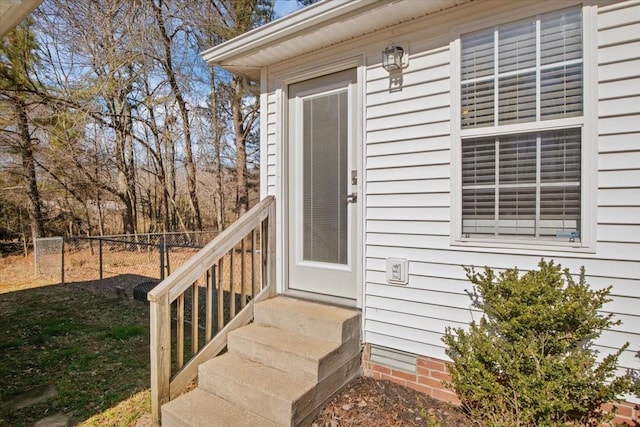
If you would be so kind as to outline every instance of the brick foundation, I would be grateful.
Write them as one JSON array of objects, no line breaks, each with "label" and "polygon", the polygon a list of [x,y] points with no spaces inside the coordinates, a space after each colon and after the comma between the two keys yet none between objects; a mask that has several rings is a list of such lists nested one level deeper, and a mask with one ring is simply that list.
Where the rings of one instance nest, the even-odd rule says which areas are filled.
[{"label": "brick foundation", "polygon": [[[627,402],[622,402],[615,404],[617,409],[617,413],[613,423],[619,424],[638,427],[640,424],[640,405]],[[611,410],[613,405],[607,404],[609,405],[603,405],[603,410]]]},{"label": "brick foundation", "polygon": [[[423,393],[438,400],[443,401],[459,406],[461,402],[455,394],[444,386],[443,381],[450,381],[451,377],[448,372],[448,362],[424,356],[417,355],[415,372],[407,372],[371,362],[370,357],[370,346],[366,344],[362,354],[362,368],[365,376],[380,380],[387,380]],[[640,427],[640,405],[627,402],[616,404],[617,414],[614,423]],[[611,411],[612,405],[605,405],[603,409]]]},{"label": "brick foundation", "polygon": [[375,379],[386,380],[414,389],[438,400],[444,401],[456,405],[460,405],[460,401],[455,393],[444,387],[443,382],[450,380],[446,362],[424,356],[417,356],[416,369],[414,373],[398,370],[374,363],[370,362],[370,345],[365,345],[362,358],[362,365],[364,375]]}]

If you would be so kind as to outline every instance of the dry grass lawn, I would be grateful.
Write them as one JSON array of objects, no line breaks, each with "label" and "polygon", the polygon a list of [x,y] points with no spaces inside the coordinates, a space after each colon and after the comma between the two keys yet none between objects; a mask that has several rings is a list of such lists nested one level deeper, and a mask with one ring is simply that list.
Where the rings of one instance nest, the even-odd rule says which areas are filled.
[{"label": "dry grass lawn", "polygon": [[[129,296],[134,285],[148,279],[133,275],[122,275],[102,281],[82,281],[61,285],[51,278],[34,278],[32,259],[18,256],[0,259],[0,376],[2,383],[0,390],[0,425],[15,426],[30,426],[41,419],[58,413],[70,416],[74,425],[95,425],[124,426],[135,425],[137,419],[150,410],[149,391],[149,336],[147,304],[118,296],[116,286],[124,288]],[[1,404],[10,400],[11,396],[41,385],[53,385],[58,394],[41,402],[19,409],[11,408]]]}]

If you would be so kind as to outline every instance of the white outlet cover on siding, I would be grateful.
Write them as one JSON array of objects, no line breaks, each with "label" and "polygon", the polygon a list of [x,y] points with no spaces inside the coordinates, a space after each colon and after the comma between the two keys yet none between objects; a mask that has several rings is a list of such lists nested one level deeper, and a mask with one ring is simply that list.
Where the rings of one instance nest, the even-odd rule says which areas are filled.
[{"label": "white outlet cover on siding", "polygon": [[395,258],[387,258],[386,269],[386,274],[387,282],[391,284],[404,285],[408,284],[408,266],[407,259]]}]

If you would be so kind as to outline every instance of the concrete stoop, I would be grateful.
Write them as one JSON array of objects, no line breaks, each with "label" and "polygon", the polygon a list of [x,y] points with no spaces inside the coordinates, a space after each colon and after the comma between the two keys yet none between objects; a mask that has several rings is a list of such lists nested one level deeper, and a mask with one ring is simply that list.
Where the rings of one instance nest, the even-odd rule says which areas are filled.
[{"label": "concrete stoop", "polygon": [[204,363],[199,368],[199,381],[196,389],[162,406],[162,426],[168,426],[250,426],[264,427],[286,426],[308,426],[329,398],[344,385],[360,373],[360,316],[357,311],[284,297],[279,297],[256,304],[253,323],[230,333],[228,337],[228,352]]}]

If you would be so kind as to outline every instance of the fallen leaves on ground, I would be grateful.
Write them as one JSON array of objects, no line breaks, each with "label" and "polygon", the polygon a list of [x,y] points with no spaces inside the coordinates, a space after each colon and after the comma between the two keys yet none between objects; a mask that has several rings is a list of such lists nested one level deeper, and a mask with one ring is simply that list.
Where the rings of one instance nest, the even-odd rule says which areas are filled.
[{"label": "fallen leaves on ground", "polygon": [[340,392],[331,399],[313,423],[311,427],[385,427],[413,426],[446,427],[461,427],[470,425],[469,421],[459,409],[446,403],[438,401],[412,389],[387,381],[382,381],[364,377],[359,377],[351,382]]}]

